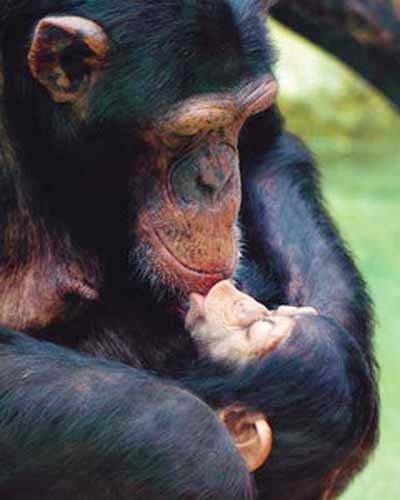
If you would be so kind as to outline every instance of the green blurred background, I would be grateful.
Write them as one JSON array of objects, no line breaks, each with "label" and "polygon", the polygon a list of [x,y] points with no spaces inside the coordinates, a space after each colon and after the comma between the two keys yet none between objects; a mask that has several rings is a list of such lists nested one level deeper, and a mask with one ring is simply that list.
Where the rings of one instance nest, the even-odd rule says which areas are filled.
[{"label": "green blurred background", "polygon": [[368,467],[355,481],[343,497],[346,500],[400,500],[400,118],[385,100],[343,65],[314,46],[273,22],[271,28],[280,56],[277,73],[280,84],[280,105],[287,119],[289,128],[303,137],[317,156],[322,170],[324,191],[328,206],[366,279],[376,305],[377,321],[375,347],[381,369],[380,384],[382,403],[381,432],[380,444]]}]

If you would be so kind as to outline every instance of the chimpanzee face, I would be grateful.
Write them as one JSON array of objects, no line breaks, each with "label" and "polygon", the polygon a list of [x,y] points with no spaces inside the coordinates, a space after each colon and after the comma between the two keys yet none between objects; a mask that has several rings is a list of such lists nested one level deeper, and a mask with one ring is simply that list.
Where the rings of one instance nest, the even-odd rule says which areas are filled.
[{"label": "chimpanzee face", "polygon": [[[176,1],[164,3],[118,1],[118,18],[113,17],[111,6],[100,12],[99,2],[84,2],[73,15],[47,15],[35,25],[28,56],[29,70],[40,90],[81,131],[95,127],[114,128],[143,145],[126,162],[131,170],[130,179],[126,188],[129,192],[129,227],[137,242],[130,255],[142,266],[144,272],[151,272],[162,285],[183,292],[205,292],[217,282],[233,275],[239,259],[239,232],[237,223],[241,200],[238,140],[241,128],[248,118],[268,108],[276,96],[276,85],[269,72],[270,54],[266,46],[263,22],[254,2],[219,1],[203,2]],[[116,146],[110,140],[110,149]]]},{"label": "chimpanzee face", "polygon": [[198,96],[181,102],[142,133],[148,146],[138,162],[138,182],[133,183],[134,188],[133,199],[137,199],[146,189],[135,223],[135,230],[140,236],[139,256],[151,263],[151,267],[170,284],[179,289],[184,285],[187,290],[205,290],[222,279],[232,276],[238,263],[239,253],[239,232],[237,224],[241,200],[241,188],[239,164],[238,139],[241,128],[248,117],[270,106],[275,93],[275,85],[270,77],[266,76],[222,94]]}]

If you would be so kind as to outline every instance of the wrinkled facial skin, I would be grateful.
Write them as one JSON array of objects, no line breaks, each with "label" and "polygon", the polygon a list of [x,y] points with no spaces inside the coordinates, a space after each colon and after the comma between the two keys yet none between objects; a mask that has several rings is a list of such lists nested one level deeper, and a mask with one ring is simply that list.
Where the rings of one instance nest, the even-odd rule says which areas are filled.
[{"label": "wrinkled facial skin", "polygon": [[166,281],[168,285],[178,289],[184,284],[187,290],[205,291],[215,283],[234,273],[238,258],[238,245],[239,235],[236,225],[241,199],[241,192],[236,133],[221,130],[209,134],[196,140],[189,138],[177,139],[182,145],[176,150],[170,149],[156,133],[149,133],[150,153],[140,159],[138,166],[139,181],[135,187],[139,191],[132,196],[135,200],[140,194],[140,190],[145,186],[143,205],[139,209],[134,230],[140,245],[144,250],[147,263],[155,273]]},{"label": "wrinkled facial skin", "polygon": [[147,145],[147,152],[140,157],[135,168],[136,174],[132,188],[135,205],[140,207],[134,221],[133,230],[139,243],[135,257],[154,271],[165,285],[186,294],[192,292],[205,293],[216,283],[233,275],[238,264],[240,235],[237,222],[241,201],[241,188],[239,164],[238,139],[241,128],[248,117],[269,107],[275,97],[276,85],[270,77],[264,77],[242,87],[239,92],[223,95],[194,98],[182,104],[157,123],[143,131],[142,137]]},{"label": "wrinkled facial skin", "polygon": [[242,331],[250,328],[255,322],[262,321],[269,317],[270,311],[263,305],[248,295],[238,290],[231,281],[225,280],[215,285],[205,297],[198,294],[190,294],[190,308],[186,320],[186,329],[191,330],[197,327],[199,323],[203,322],[207,323],[207,327],[210,336],[217,337],[224,337],[228,336],[236,331]]}]

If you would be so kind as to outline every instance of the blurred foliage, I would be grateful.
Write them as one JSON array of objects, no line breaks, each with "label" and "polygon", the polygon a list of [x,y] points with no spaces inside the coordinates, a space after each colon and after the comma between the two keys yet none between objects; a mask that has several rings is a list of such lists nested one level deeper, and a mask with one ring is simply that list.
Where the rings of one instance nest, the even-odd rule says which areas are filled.
[{"label": "blurred foliage", "polygon": [[383,98],[344,66],[299,37],[274,24],[271,29],[281,55],[277,73],[281,88],[280,105],[287,119],[289,128],[305,138],[318,158],[323,173],[323,187],[329,208],[367,281],[376,306],[377,322],[375,345],[379,364],[381,368],[380,387],[382,400],[381,438],[378,448],[369,465],[344,495],[344,500],[394,500],[399,498],[400,442],[400,317],[399,313],[400,293],[400,118]]},{"label": "blurred foliage", "polygon": [[323,184],[329,210],[337,222],[345,239],[348,243],[369,286],[376,308],[377,325],[375,343],[377,357],[381,368],[380,387],[382,401],[381,428],[381,439],[376,453],[363,473],[357,477],[352,486],[343,496],[343,500],[395,500],[399,498],[400,434],[400,319],[399,315],[400,289],[400,260],[399,256],[400,242],[400,198],[399,194],[400,180],[399,150],[396,162],[392,152],[379,147],[380,155],[372,156],[361,152],[345,157],[341,156],[334,158],[330,152],[327,156],[324,147],[314,147],[323,165]]},{"label": "blurred foliage", "polygon": [[392,144],[400,137],[400,117],[383,97],[345,66],[327,55],[319,49],[295,35],[276,23],[271,23],[273,36],[278,47],[279,61],[277,67],[277,75],[281,88],[280,105],[284,113],[289,119],[289,126],[294,130],[299,130],[306,139],[313,140],[328,138],[337,150],[344,152],[353,147],[355,140],[369,143],[372,148],[375,142]]}]

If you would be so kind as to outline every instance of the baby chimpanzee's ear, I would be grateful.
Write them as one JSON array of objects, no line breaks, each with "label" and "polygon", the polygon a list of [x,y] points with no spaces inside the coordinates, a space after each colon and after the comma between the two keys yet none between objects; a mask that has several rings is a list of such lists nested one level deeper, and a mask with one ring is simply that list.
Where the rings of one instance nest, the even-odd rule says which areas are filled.
[{"label": "baby chimpanzee's ear", "polygon": [[46,88],[54,101],[60,103],[74,102],[86,93],[100,68],[104,65],[109,46],[107,36],[101,27],[93,21],[81,17],[71,16],[62,16],[58,17],[47,17],[40,20],[35,29],[28,56],[28,63],[32,76]]},{"label": "baby chimpanzee's ear", "polygon": [[263,414],[250,411],[243,407],[234,405],[220,411],[219,416],[229,431],[250,472],[253,472],[263,466],[270,454],[272,446],[272,432],[266,418]]}]

